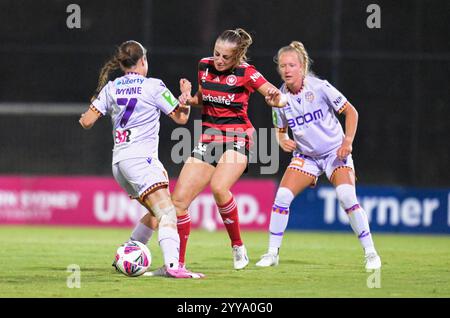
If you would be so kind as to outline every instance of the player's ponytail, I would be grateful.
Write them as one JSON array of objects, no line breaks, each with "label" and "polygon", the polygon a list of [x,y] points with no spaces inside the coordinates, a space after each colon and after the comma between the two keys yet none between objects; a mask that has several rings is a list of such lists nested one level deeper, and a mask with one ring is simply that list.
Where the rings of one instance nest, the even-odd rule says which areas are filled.
[{"label": "player's ponytail", "polygon": [[246,56],[248,49],[251,45],[253,42],[252,38],[248,32],[241,28],[239,28],[235,30],[239,35],[240,37],[240,41],[238,45],[238,59],[240,62],[249,60],[247,56]]},{"label": "player's ponytail", "polygon": [[217,41],[224,41],[232,43],[236,45],[236,49],[235,54],[236,63],[239,64],[248,60],[247,53],[248,49],[253,42],[251,35],[242,28],[236,28],[238,29],[224,31],[218,38]]},{"label": "player's ponytail", "polygon": [[289,51],[294,51],[297,55],[299,59],[299,60],[303,66],[303,72],[304,76],[309,75],[307,74],[313,75],[310,69],[312,62],[307,51],[302,43],[298,41],[293,41],[287,46],[283,47],[278,51],[277,55],[274,59],[274,62],[278,64],[278,61],[281,54],[286,52]]},{"label": "player's ponytail", "polygon": [[123,70],[131,68],[137,64],[139,60],[146,54],[146,50],[140,43],[136,41],[131,40],[123,43],[117,48],[116,52],[112,58],[105,63],[101,70],[99,75],[98,84],[93,97],[92,96],[91,101],[95,99],[106,84],[108,82],[110,74],[114,71],[120,68]]},{"label": "player's ponytail", "polygon": [[120,66],[119,60],[118,60],[116,56],[113,56],[112,58],[105,63],[100,72],[97,87],[92,98],[91,97],[91,102],[95,99],[106,84],[112,71],[117,70]]}]

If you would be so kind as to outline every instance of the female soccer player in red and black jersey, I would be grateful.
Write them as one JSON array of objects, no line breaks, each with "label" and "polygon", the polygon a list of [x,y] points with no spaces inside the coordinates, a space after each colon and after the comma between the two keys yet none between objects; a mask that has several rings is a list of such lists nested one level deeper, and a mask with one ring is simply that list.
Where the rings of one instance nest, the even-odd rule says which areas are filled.
[{"label": "female soccer player in red and black jersey", "polygon": [[189,105],[202,107],[202,133],[199,141],[192,154],[185,163],[173,192],[172,199],[177,210],[178,224],[178,230],[180,237],[180,263],[184,264],[187,240],[190,232],[190,219],[187,209],[198,194],[209,184],[212,191],[221,216],[231,241],[235,269],[243,269],[249,262],[246,249],[241,238],[237,206],[230,189],[247,168],[252,135],[254,129],[248,117],[247,111],[250,94],[256,90],[266,97],[266,102],[273,107],[283,107],[287,102],[286,97],[274,86],[270,83],[251,65],[246,63],[246,54],[249,47],[252,43],[252,37],[244,30],[239,28],[234,30],[226,30],[216,40],[214,50],[214,56],[201,59],[198,68],[198,92],[191,97],[191,83],[185,79],[180,80],[181,99]]}]

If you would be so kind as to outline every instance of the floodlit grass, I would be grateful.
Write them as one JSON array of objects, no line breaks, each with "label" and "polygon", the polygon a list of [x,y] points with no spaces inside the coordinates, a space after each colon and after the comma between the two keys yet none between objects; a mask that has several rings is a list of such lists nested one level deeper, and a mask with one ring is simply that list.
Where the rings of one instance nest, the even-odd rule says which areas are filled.
[{"label": "floodlit grass", "polygon": [[[382,258],[383,266],[380,275],[380,288],[367,288],[367,280],[375,282],[373,274],[365,271],[362,252],[359,243],[352,233],[287,232],[281,250],[279,267],[259,268],[254,265],[266,250],[268,235],[263,232],[244,232],[243,237],[249,253],[250,265],[242,271],[233,270],[230,242],[225,232],[215,232],[193,231],[190,238],[187,257],[189,269],[205,273],[207,277],[201,280],[185,279],[178,280],[160,277],[144,277],[130,278],[116,272],[111,265],[116,248],[128,238],[131,229],[51,227],[19,227],[1,226],[0,231],[0,297],[137,297],[222,298],[247,297],[251,298],[348,297],[450,297],[450,236],[442,236],[373,234],[376,246]],[[81,288],[68,288],[66,282],[71,273],[66,270],[70,264],[77,264],[81,270]],[[155,234],[149,245],[153,258],[151,268],[155,269],[162,265],[162,258]]]}]

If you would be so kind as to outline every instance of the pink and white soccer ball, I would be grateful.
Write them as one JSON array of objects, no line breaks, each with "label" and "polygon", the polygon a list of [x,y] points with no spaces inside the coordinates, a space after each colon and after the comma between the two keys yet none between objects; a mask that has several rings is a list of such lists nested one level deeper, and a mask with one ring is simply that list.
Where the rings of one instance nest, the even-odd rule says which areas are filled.
[{"label": "pink and white soccer ball", "polygon": [[124,244],[118,248],[115,258],[116,263],[116,267],[119,271],[128,276],[139,276],[145,273],[151,264],[151,254],[147,246],[137,241],[129,241]]}]

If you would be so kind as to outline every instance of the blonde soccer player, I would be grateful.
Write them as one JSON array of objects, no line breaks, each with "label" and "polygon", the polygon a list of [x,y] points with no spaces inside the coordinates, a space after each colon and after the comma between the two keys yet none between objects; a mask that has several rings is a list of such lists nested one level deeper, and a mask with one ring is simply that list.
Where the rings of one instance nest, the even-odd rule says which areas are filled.
[{"label": "blonde soccer player", "polygon": [[[357,130],[358,114],[356,110],[344,96],[328,82],[315,77],[309,70],[310,60],[307,51],[301,42],[294,41],[289,45],[281,48],[278,52],[276,59],[279,73],[284,82],[280,90],[288,96],[288,104],[282,109],[273,109],[274,124],[277,131],[277,139],[281,148],[286,152],[293,152],[293,157],[285,172],[277,191],[272,210],[269,228],[270,234],[268,251],[256,265],[262,267],[278,265],[279,259],[279,252],[288,221],[290,212],[289,207],[294,198],[306,188],[315,185],[319,176],[325,173],[328,178],[335,188],[338,200],[349,217],[350,224],[360,243],[365,253],[365,269],[377,269],[381,267],[381,261],[374,246],[367,217],[356,196],[354,164],[352,158],[352,145]],[[335,113],[345,115],[345,132],[336,117]],[[293,139],[286,133],[290,127]]]},{"label": "blonde soccer player", "polygon": [[[202,274],[189,272],[184,268],[179,268],[179,237],[177,231],[176,211],[169,194],[167,173],[158,158],[159,122],[161,111],[180,124],[185,124],[189,118],[190,106],[182,105],[160,79],[152,78],[147,78],[148,64],[145,48],[139,43],[135,41],[126,41],[119,46],[116,53],[103,67],[100,72],[98,87],[88,110],[82,114],[79,122],[84,129],[90,129],[101,116],[110,115],[113,127],[113,133],[114,145],[112,159],[112,172],[117,182],[131,197],[136,199],[147,208],[149,212],[137,226],[131,235],[141,238],[133,238],[144,242],[151,234],[151,229],[143,223],[150,224],[150,213],[155,217],[159,225],[158,234],[159,245],[162,250],[166,272],[170,277],[179,278],[200,278]],[[108,82],[110,72],[119,68],[123,71],[124,75]]]}]

